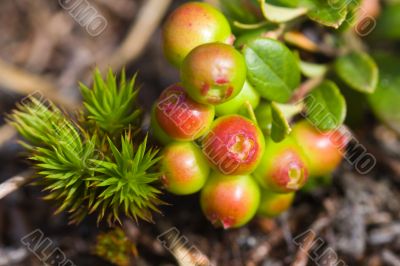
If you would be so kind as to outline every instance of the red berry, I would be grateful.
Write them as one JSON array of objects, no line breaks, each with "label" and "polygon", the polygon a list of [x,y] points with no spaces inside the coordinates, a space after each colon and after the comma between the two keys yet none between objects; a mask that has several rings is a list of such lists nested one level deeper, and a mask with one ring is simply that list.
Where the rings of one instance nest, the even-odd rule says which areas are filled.
[{"label": "red berry", "polygon": [[347,143],[347,139],[339,130],[334,130],[323,132],[319,131],[312,125],[305,120],[304,120],[294,125],[292,133],[293,137],[302,148],[304,153],[308,159],[310,176],[321,176],[329,174],[338,167],[343,157],[342,152]]},{"label": "red berry", "polygon": [[233,46],[221,43],[209,43],[197,47],[190,52],[183,62],[181,70],[181,79],[184,86],[191,98],[200,103],[216,105],[227,101],[239,94],[244,84],[246,77],[246,66],[244,58]]},{"label": "red berry", "polygon": [[203,151],[213,168],[226,175],[230,175],[249,174],[254,171],[261,159],[264,149],[265,143],[263,135],[257,125],[248,119],[238,115],[230,115],[221,117],[214,121],[209,133],[204,138],[202,141],[202,145]]},{"label": "red berry", "polygon": [[197,139],[207,132],[214,119],[215,111],[213,106],[200,104],[190,99],[182,87],[178,84],[174,84],[165,90],[157,101],[154,111],[154,118],[164,132],[170,137],[175,140],[179,140],[181,141]]},{"label": "red berry", "polygon": [[250,175],[226,176],[214,171],[211,175],[201,193],[201,207],[204,213],[214,226],[223,226],[225,229],[239,227],[247,223],[255,214],[259,205],[260,197],[260,192],[258,186]]},{"label": "red berry", "polygon": [[232,38],[231,35],[231,30],[228,21],[222,13],[207,3],[191,2],[182,5],[174,11],[172,13],[168,18],[163,28],[163,43],[165,56],[174,66],[179,67],[186,56],[191,50],[200,45],[212,42],[230,42]]},{"label": "red berry", "polygon": [[295,194],[294,192],[290,193],[276,193],[266,190],[262,189],[261,192],[261,198],[259,207],[258,212],[259,215],[263,216],[270,217],[270,218],[275,217],[281,214],[285,211],[289,209],[292,204],[293,200],[294,200]]},{"label": "red berry", "polygon": [[199,148],[193,142],[176,142],[170,144],[164,148],[160,165],[161,165],[162,181],[167,191],[179,195],[186,195],[194,193],[200,190],[204,185],[209,175],[210,169],[206,159]]},{"label": "red berry", "polygon": [[298,190],[304,186],[308,177],[308,170],[306,164],[306,160],[301,149],[290,136],[280,143],[276,143],[271,140],[268,140],[266,145],[265,152],[258,167],[253,174],[263,188],[279,193],[286,193]]},{"label": "red berry", "polygon": [[166,145],[174,141],[160,126],[155,117],[155,112],[156,104],[154,104],[152,108],[151,117],[151,126],[150,124],[151,132],[152,136],[163,145]]}]

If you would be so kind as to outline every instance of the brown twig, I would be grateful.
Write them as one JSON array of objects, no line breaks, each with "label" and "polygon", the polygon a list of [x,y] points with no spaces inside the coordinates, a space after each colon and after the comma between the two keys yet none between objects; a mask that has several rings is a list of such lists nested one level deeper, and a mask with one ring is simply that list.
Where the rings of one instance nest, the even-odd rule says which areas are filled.
[{"label": "brown twig", "polygon": [[24,261],[29,255],[29,254],[28,250],[23,247],[18,247],[20,248],[10,249],[6,249],[0,248],[0,266],[6,266],[18,264]]},{"label": "brown twig", "polygon": [[135,59],[141,54],[153,33],[154,33],[172,0],[147,0],[139,12],[138,18],[129,31],[129,32],[125,39],[117,50],[106,60],[101,60],[105,63],[99,66],[100,70],[104,73],[109,66],[115,71],[116,71]]},{"label": "brown twig", "polygon": [[309,238],[308,236],[304,244],[300,247],[293,263],[292,266],[306,266],[308,262],[309,258],[309,254],[312,247],[313,247],[315,238],[317,237],[319,232],[325,228],[327,226],[328,226],[331,221],[328,217],[321,217],[314,222],[311,227],[312,234],[310,234]]},{"label": "brown twig", "polygon": [[25,71],[21,69],[7,63],[0,59],[0,86],[7,88],[12,91],[23,95],[40,94],[59,104],[68,109],[72,109],[76,106],[76,102],[72,100],[65,97],[61,97],[58,93],[54,85],[49,81],[41,77]]},{"label": "brown twig", "polygon": [[387,265],[391,265],[395,266],[400,265],[400,258],[388,249],[384,249],[382,253],[382,259]]},{"label": "brown twig", "polygon": [[298,88],[290,101],[290,103],[297,103],[306,97],[306,95],[312,91],[315,87],[321,83],[324,77],[323,76],[319,76],[311,79],[309,79],[300,85],[299,88]]},{"label": "brown twig", "polygon": [[10,178],[4,182],[0,184],[0,199],[4,198],[4,197],[20,188],[22,186],[29,182],[34,172],[30,171],[25,171],[15,176]]}]

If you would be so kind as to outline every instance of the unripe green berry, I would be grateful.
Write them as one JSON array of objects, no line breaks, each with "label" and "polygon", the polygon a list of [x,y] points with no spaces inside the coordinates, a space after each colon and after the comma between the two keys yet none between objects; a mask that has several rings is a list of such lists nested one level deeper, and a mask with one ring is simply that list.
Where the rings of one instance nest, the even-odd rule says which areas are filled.
[{"label": "unripe green berry", "polygon": [[336,169],[342,160],[343,156],[342,151],[344,151],[347,143],[347,139],[339,130],[334,130],[322,132],[318,130],[311,124],[305,120],[303,120],[294,125],[293,128],[292,135],[302,149],[308,160],[310,176],[320,176],[329,175],[332,171]]},{"label": "unripe green berry", "polygon": [[304,186],[308,177],[308,171],[306,163],[306,159],[301,149],[293,139],[290,136],[285,138],[282,142],[276,143],[269,139],[267,142],[264,154],[259,165],[253,174],[256,179],[263,188],[279,193],[287,193],[298,190]]},{"label": "unripe green berry", "polygon": [[154,110],[154,119],[162,130],[173,140],[184,141],[190,141],[199,138],[207,132],[213,121],[215,115],[215,111],[213,106],[198,103],[189,98],[185,91],[180,84],[174,84],[163,91],[163,92],[157,101]]},{"label": "unripe green berry", "polygon": [[221,43],[209,43],[197,47],[190,52],[183,62],[181,69],[181,79],[184,87],[191,98],[198,102],[205,104],[217,105],[229,101],[238,95],[243,87],[246,77],[246,66],[244,58],[242,54],[236,50],[233,46]]},{"label": "unripe green berry", "polygon": [[208,134],[202,139],[202,147],[203,151],[211,165],[214,169],[226,175],[232,175],[249,174],[254,171],[259,163],[264,152],[265,141],[261,132],[257,125],[247,118],[237,115],[229,115],[221,117],[214,121]]},{"label": "unripe green berry", "polygon": [[209,175],[210,171],[207,161],[199,148],[193,142],[174,142],[165,147],[162,153],[162,158],[160,162],[160,167],[162,175],[162,181],[167,191],[179,195],[186,195],[194,193],[200,190],[204,185]]},{"label": "unripe green berry", "polygon": [[239,227],[247,223],[255,214],[259,205],[260,199],[260,191],[258,186],[250,175],[226,176],[214,171],[211,175],[201,193],[200,201],[203,212],[214,226],[221,226],[226,229]]},{"label": "unripe green berry", "polygon": [[295,192],[287,193],[275,193],[268,190],[262,189],[261,192],[261,198],[259,208],[257,213],[261,216],[272,218],[278,216],[284,212],[289,209],[293,202],[295,196]]},{"label": "unripe green berry", "polygon": [[232,114],[238,114],[242,112],[246,109],[246,101],[254,109],[257,107],[260,101],[260,96],[256,90],[246,81],[243,87],[239,94],[232,99],[224,103],[215,106],[216,116],[220,116]]},{"label": "unripe green berry", "polygon": [[163,39],[163,47],[165,56],[174,66],[179,67],[184,59],[191,50],[200,45],[213,42],[231,42],[232,39],[230,26],[227,20],[223,14],[212,6],[206,3],[196,2],[189,2],[177,8],[167,19],[162,31]]}]

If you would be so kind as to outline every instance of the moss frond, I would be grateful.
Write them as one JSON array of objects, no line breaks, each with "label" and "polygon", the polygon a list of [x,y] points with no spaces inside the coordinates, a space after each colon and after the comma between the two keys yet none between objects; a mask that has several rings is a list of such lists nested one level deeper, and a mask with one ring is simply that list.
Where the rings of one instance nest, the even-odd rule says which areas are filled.
[{"label": "moss frond", "polygon": [[157,205],[164,203],[159,199],[160,191],[155,186],[160,174],[152,167],[159,161],[158,151],[148,147],[146,137],[142,142],[138,136],[141,132],[133,126],[139,123],[140,111],[136,104],[136,100],[138,92],[134,87],[135,77],[127,84],[124,72],[121,76],[119,86],[117,86],[116,78],[110,71],[105,82],[101,77],[97,70],[94,76],[95,84],[92,90],[82,85],[82,92],[87,116],[83,116],[83,120],[78,122],[63,112],[52,103],[31,97],[18,106],[9,117],[9,123],[14,126],[25,139],[23,143],[28,149],[31,154],[30,158],[33,162],[39,177],[35,183],[44,187],[45,199],[54,200],[59,204],[56,212],[68,211],[72,222],[79,222],[92,212],[97,211],[98,222],[106,218],[109,223],[119,222],[123,214],[136,220],[141,219],[152,222],[152,211],[158,211]]},{"label": "moss frond", "polygon": [[[120,149],[110,139],[108,140],[112,155],[104,160],[92,160],[96,166],[92,169],[97,173],[89,180],[94,182],[94,186],[102,191],[97,198],[97,203],[93,206],[92,211],[99,209],[100,214],[104,214],[106,209],[114,210],[108,214],[107,219],[110,222],[120,221],[119,216],[121,210],[126,216],[136,219],[140,218],[148,221],[152,221],[152,211],[158,211],[157,205],[163,203],[158,197],[161,192],[153,185],[159,178],[160,174],[152,169],[159,160],[158,151],[147,148],[147,136],[137,148],[132,142],[130,134],[128,133],[122,136]],[[103,219],[103,215],[99,215],[99,219]]]},{"label": "moss frond", "polygon": [[117,79],[110,69],[106,80],[103,80],[99,71],[100,70],[95,70],[92,90],[83,84],[80,84],[81,92],[84,101],[84,105],[87,113],[87,118],[97,124],[99,128],[110,134],[114,134],[121,131],[131,125],[135,124],[142,112],[136,107],[136,102],[139,90],[135,88],[136,75],[129,81],[126,80],[125,71],[122,71],[118,87]]},{"label": "moss frond", "polygon": [[17,107],[8,118],[9,123],[16,128],[19,133],[26,139],[25,146],[30,147],[28,143],[34,146],[42,146],[48,143],[55,143],[58,134],[62,133],[62,129],[66,123],[63,113],[55,105],[48,101],[44,102],[31,96],[24,99],[23,103],[17,104]]}]

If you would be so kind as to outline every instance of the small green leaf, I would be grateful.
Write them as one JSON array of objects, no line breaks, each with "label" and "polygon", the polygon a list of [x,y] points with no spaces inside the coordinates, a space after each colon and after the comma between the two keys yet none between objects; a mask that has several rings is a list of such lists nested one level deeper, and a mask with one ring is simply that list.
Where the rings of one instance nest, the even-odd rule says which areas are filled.
[{"label": "small green leaf", "polygon": [[299,114],[303,111],[304,107],[304,103],[301,101],[298,102],[294,104],[283,104],[275,103],[276,105],[283,114],[286,119],[290,121],[291,119],[292,121],[293,117]]},{"label": "small green leaf", "polygon": [[87,119],[93,121],[103,130],[111,134],[115,134],[131,125],[135,125],[141,113],[140,109],[135,104],[139,92],[135,85],[136,75],[130,80],[126,80],[125,72],[123,69],[120,79],[120,83],[117,85],[117,79],[110,69],[106,78],[104,81],[99,70],[94,71],[94,84],[92,90],[83,84],[80,84],[83,102],[87,112]]},{"label": "small green leaf", "polygon": [[331,81],[325,81],[317,86],[304,100],[306,107],[308,118],[316,127],[322,130],[330,130],[338,128],[344,121],[346,114],[346,103],[344,98],[336,84]]},{"label": "small green leaf", "polygon": [[[343,22],[339,29],[342,33],[343,32],[351,28],[352,27],[356,26],[355,29],[357,33],[361,33],[362,36],[366,36],[362,34],[368,33],[365,31],[364,26],[367,24],[361,23],[356,23],[359,18],[359,14],[361,10],[361,2],[365,0],[353,0],[348,3],[347,10],[347,14],[344,23]],[[367,31],[371,29],[371,27],[367,27]]]},{"label": "small green leaf", "polygon": [[338,58],[335,63],[335,69],[339,77],[348,85],[352,88],[361,92],[368,93],[372,93],[375,91],[378,81],[378,70],[377,66],[375,62],[368,54],[360,52],[354,52],[352,53]]},{"label": "small green leaf", "polygon": [[265,34],[266,32],[271,31],[277,30],[278,26],[277,24],[273,24],[268,22],[268,24],[263,27],[255,29],[248,29],[242,34],[237,36],[237,39],[236,39],[234,44],[237,49],[241,50],[246,44],[255,39],[259,38]]},{"label": "small green leaf", "polygon": [[400,63],[400,58],[389,54],[380,54],[375,57],[379,66],[380,74],[379,82],[375,93],[368,95],[369,102],[373,111],[378,118],[400,134],[400,71],[399,67]]},{"label": "small green leaf", "polygon": [[307,13],[307,8],[303,7],[299,7],[295,8],[287,7],[276,6],[271,4],[265,3],[264,0],[260,0],[261,11],[266,19],[272,22],[279,23],[286,22],[294,19]]},{"label": "small green leaf", "polygon": [[337,29],[345,21],[347,14],[347,0],[336,0],[332,1],[324,0],[300,0],[300,5],[309,9],[307,15],[310,19],[315,21],[326,26],[332,27]]},{"label": "small green leaf", "polygon": [[247,30],[256,30],[264,27],[269,24],[268,23],[267,21],[262,21],[262,22],[247,24],[249,23],[242,23],[238,21],[233,21],[233,25],[238,28],[240,29]]},{"label": "small green leaf", "polygon": [[279,106],[276,103],[272,102],[271,105],[272,124],[271,133],[271,137],[274,142],[280,142],[285,139],[285,138],[291,131],[290,125],[289,124],[286,118],[284,113],[280,110]]},{"label": "small green leaf", "polygon": [[258,125],[262,131],[265,136],[268,137],[271,135],[272,119],[271,110],[271,106],[270,102],[264,101],[262,101],[254,111],[255,113]]},{"label": "small green leaf", "polygon": [[297,6],[299,1],[297,0],[266,0],[267,3],[268,1],[268,3],[276,6],[291,7],[295,7]]},{"label": "small green leaf", "polygon": [[247,43],[243,51],[246,60],[248,71],[248,80],[253,87],[258,91],[263,98],[279,102],[287,102],[291,97],[294,91],[298,86],[300,82],[300,70],[297,58],[295,56],[286,46],[276,40],[265,38],[257,38]]},{"label": "small green leaf", "polygon": [[319,64],[311,63],[303,61],[300,61],[300,68],[303,75],[309,78],[314,78],[323,76],[327,73],[328,69],[328,66],[323,64]]}]

